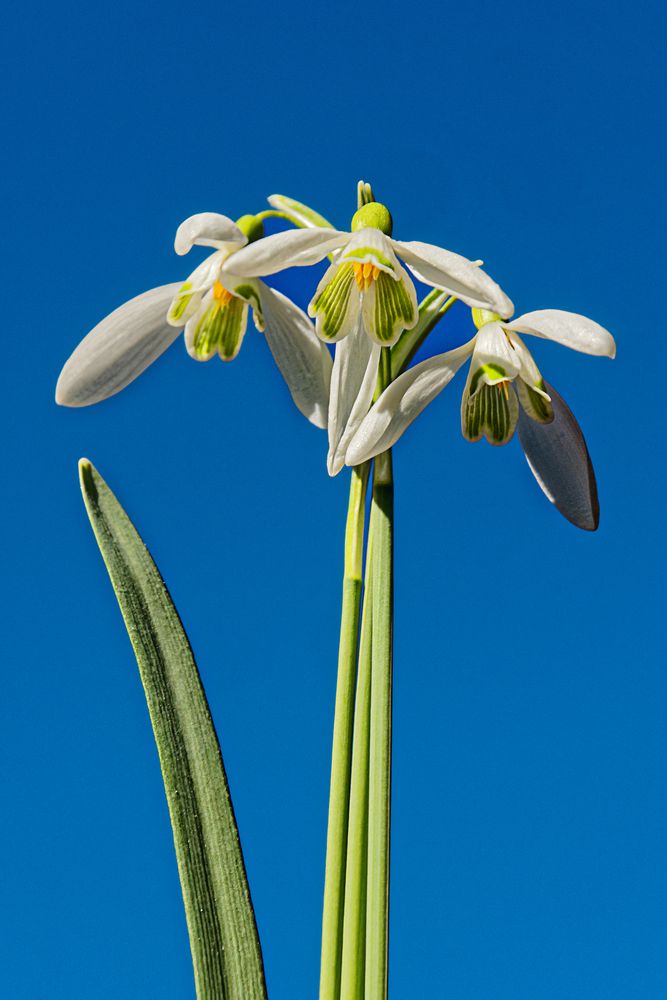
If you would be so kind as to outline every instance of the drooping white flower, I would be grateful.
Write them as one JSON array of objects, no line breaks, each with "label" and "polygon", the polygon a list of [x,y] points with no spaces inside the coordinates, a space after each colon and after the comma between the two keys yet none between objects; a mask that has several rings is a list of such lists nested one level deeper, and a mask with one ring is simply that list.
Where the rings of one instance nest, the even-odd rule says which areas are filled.
[{"label": "drooping white flower", "polygon": [[322,227],[293,230],[276,234],[244,248],[223,269],[228,268],[238,275],[265,276],[293,266],[307,266],[322,260],[327,254],[336,251],[333,261],[319,284],[307,311],[316,318],[316,331],[324,341],[337,342],[354,331],[361,312],[367,334],[380,345],[389,346],[395,343],[403,330],[412,328],[418,320],[418,309],[414,286],[400,259],[420,281],[455,295],[469,305],[495,310],[502,316],[512,315],[512,304],[495,282],[474,263],[459,255],[435,246],[419,242],[402,242],[391,238],[392,218],[386,206],[372,201],[354,214],[350,233]]},{"label": "drooping white flower", "polygon": [[333,261],[319,283],[307,310],[316,320],[316,332],[323,341],[337,343],[329,411],[329,472],[334,476],[343,466],[347,447],[370,404],[375,387],[381,347],[394,345],[403,332],[415,326],[419,316],[415,287],[401,260],[419,280],[456,296],[471,306],[493,309],[504,316],[512,314],[512,304],[496,283],[475,263],[442,248],[419,242],[403,242],[392,239],[392,218],[387,208],[376,201],[362,206],[353,217],[350,233],[322,227],[278,233],[244,248],[222,267],[223,275],[228,268],[236,275],[269,275],[289,267],[312,265],[333,252]]},{"label": "drooping white flower", "polygon": [[261,220],[247,215],[235,222],[217,213],[202,213],[184,220],[175,237],[175,251],[182,256],[195,245],[214,247],[214,252],[192,272],[186,283],[163,286],[136,297],[110,314],[81,342],[64,367],[57,384],[55,401],[68,406],[90,405],[116,393],[130,383],[172,343],[184,327],[186,348],[192,357],[205,362],[216,354],[224,360],[231,360],[238,354],[246,331],[249,307],[256,326],[263,333],[299,410],[316,426],[326,427],[332,360],[324,344],[317,338],[307,315],[286,297],[253,276],[238,277],[222,266],[242,247],[264,235]]},{"label": "drooping white flower", "polygon": [[[559,310],[541,310],[525,314],[508,323],[495,313],[473,308],[477,334],[463,346],[431,358],[407,370],[388,386],[360,423],[346,450],[345,463],[356,466],[393,446],[407,428],[448,383],[470,357],[471,363],[463,394],[461,409],[462,434],[473,442],[485,437],[492,445],[505,445],[512,437],[522,412],[519,434],[530,465],[545,493],[569,519],[585,528],[598,526],[589,509],[598,503],[590,486],[592,469],[583,438],[575,420],[563,400],[547,386],[519,333],[552,340],[586,354],[615,357],[615,343],[611,334],[595,322],[580,315]],[[586,501],[575,491],[578,484],[583,491],[587,481],[589,497]],[[583,505],[589,508],[588,519],[579,513]],[[575,485],[563,488],[565,480]]]}]

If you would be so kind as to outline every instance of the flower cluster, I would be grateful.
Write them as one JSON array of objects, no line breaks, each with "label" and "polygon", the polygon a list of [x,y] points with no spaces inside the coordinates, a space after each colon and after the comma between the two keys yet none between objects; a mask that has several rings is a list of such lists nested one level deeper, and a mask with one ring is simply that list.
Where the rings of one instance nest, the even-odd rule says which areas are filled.
[{"label": "flower cluster", "polygon": [[[520,334],[545,338],[584,353],[614,358],[615,346],[611,333],[579,314],[550,309],[531,312],[512,320],[515,307],[478,262],[431,244],[393,239],[393,220],[387,207],[373,200],[369,186],[361,184],[359,204],[348,231],[337,230],[306,206],[278,195],[270,197],[271,210],[233,220],[215,213],[194,214],[177,229],[174,249],[182,256],[197,244],[214,250],[183,284],[161,286],[131,300],[107,317],[83,340],[62,370],[55,397],[63,405],[83,406],[108,397],[132,381],[184,331],[187,352],[197,360],[234,359],[242,346],[250,309],[257,329],[263,333],[297,407],[312,423],[329,431],[328,470],[331,475],[369,460],[391,448],[420,413],[470,358],[461,407],[461,430],[466,439],[504,446],[517,430],[531,468],[547,496],[569,520],[583,528],[597,528],[598,512],[595,480],[583,436],[567,405],[544,380]],[[454,299],[469,305],[476,333],[466,344],[408,368],[406,363]],[[328,256],[331,261],[308,304],[308,315],[261,279],[287,268],[315,265]],[[263,221],[268,216],[280,216],[299,228],[264,236]],[[419,307],[413,277],[435,290]],[[380,360],[384,351],[387,359],[382,375]],[[328,344],[335,344],[333,363]]]}]

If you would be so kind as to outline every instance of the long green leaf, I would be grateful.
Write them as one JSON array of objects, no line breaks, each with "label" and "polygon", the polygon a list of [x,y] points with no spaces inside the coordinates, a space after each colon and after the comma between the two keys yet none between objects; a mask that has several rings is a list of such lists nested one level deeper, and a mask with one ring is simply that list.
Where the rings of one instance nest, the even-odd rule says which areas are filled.
[{"label": "long green leaf", "polygon": [[119,603],[138,663],[157,746],[170,813],[194,967],[196,989],[199,1000],[266,1000],[266,990],[262,956],[240,842],[219,744],[190,644],[159,571],[134,527],[108,486],[86,459],[79,463],[81,486],[87,511]]}]

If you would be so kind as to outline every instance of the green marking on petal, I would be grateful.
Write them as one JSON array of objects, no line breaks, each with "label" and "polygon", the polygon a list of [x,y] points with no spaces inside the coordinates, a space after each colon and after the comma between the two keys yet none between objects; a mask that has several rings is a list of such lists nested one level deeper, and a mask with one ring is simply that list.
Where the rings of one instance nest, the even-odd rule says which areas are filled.
[{"label": "green marking on petal", "polygon": [[186,281],[179,290],[169,310],[168,317],[168,322],[174,323],[181,319],[186,309],[192,298],[194,293],[189,291],[193,288],[191,281]]},{"label": "green marking on petal", "polygon": [[479,440],[484,436],[492,445],[502,445],[508,442],[514,433],[518,417],[518,400],[511,384],[504,383],[491,385],[484,383],[476,394],[464,397],[462,408],[462,432],[464,437],[473,442]]},{"label": "green marking on petal", "polygon": [[345,317],[354,280],[354,270],[352,264],[343,264],[338,268],[333,277],[314,300],[312,304],[312,313],[322,315],[322,321],[320,333],[324,339],[335,340],[341,330]]},{"label": "green marking on petal", "polygon": [[344,259],[362,262],[368,262],[370,257],[370,262],[375,263],[380,267],[384,267],[393,272],[395,269],[392,261],[373,247],[357,247],[350,250],[344,254]]},{"label": "green marking on petal", "polygon": [[373,337],[381,343],[393,343],[408,324],[414,322],[414,306],[403,281],[396,280],[381,270],[374,282],[375,289],[370,332]]},{"label": "green marking on petal", "polygon": [[544,382],[541,378],[534,387],[527,383],[519,377],[516,381],[516,387],[521,406],[529,417],[539,423],[549,423],[553,421],[554,417],[553,407],[544,387]]},{"label": "green marking on petal", "polygon": [[476,394],[480,380],[485,374],[491,384],[507,379],[507,373],[503,367],[494,363],[484,363],[474,373],[471,380],[470,389],[471,394]]},{"label": "green marking on petal", "polygon": [[255,287],[249,284],[243,284],[234,287],[234,293],[242,299],[249,303],[253,308],[255,315],[255,322],[258,323],[259,329],[264,329],[264,321],[260,299],[257,291]]},{"label": "green marking on petal", "polygon": [[197,359],[206,360],[217,352],[223,360],[231,360],[238,354],[245,332],[246,306],[242,299],[233,296],[223,304],[213,302],[198,321],[193,335],[192,350]]}]

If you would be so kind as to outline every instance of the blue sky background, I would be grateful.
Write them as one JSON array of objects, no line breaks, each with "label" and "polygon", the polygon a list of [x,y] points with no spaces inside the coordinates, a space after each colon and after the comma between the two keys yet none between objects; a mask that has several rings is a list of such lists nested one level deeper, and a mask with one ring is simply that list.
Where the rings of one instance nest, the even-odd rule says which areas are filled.
[{"label": "blue sky background", "polygon": [[[117,2],[109,6],[76,3],[12,8],[6,16],[4,138],[11,146],[4,184],[5,293],[3,554],[4,674],[0,714],[3,802],[0,982],[12,1000],[178,1000],[193,995],[188,945],[160,776],[136,666],[80,500],[75,461],[88,455],[124,503],[158,562],[190,634],[218,725],[243,838],[265,953],[271,1000],[315,998],[346,480],[326,476],[324,438],[293,409],[261,336],[251,329],[237,363],[196,365],[179,342],[142,378],[115,399],[85,411],[57,410],[52,396],[59,369],[85,332],[110,310],[138,292],[189,273],[171,249],[175,226],[194,211],[254,212],[274,190],[305,200],[344,227],[353,211],[356,180],[367,178],[393,211],[398,238],[428,240],[484,261],[521,311],[558,306],[592,316],[617,335],[618,359],[612,363],[537,342],[536,361],[578,414],[598,472],[603,523],[595,536],[575,531],[541,497],[515,441],[502,450],[463,442],[457,426],[462,377],[425,413],[396,449],[396,571],[395,764],[391,996],[459,1000],[657,1000],[667,995],[667,685],[664,634],[664,148],[659,143],[663,104],[664,8],[656,2],[401,4],[188,5]],[[317,273],[283,275],[280,285],[305,305]],[[439,335],[441,345],[468,338],[467,312],[459,307]]]}]

